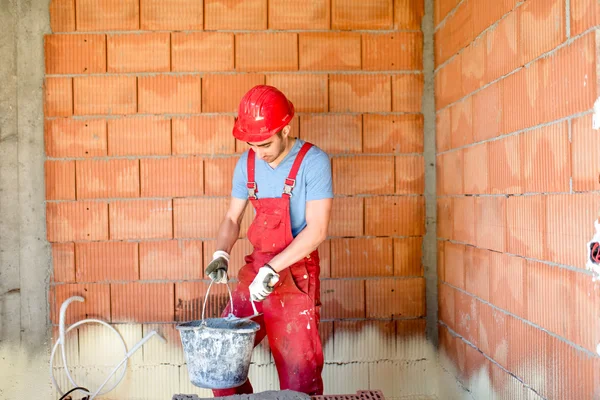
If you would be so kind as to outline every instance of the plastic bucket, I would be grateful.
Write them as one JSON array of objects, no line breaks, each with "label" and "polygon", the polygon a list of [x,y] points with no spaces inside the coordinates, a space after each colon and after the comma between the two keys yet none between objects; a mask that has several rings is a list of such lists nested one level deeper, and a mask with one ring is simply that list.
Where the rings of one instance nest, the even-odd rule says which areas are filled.
[{"label": "plastic bucket", "polygon": [[206,303],[211,286],[211,282],[205,297],[202,313],[202,320],[180,323],[176,327],[180,334],[190,380],[192,384],[198,387],[208,389],[223,389],[237,387],[243,384],[247,380],[254,344],[256,333],[260,328],[259,324],[250,320],[241,320],[233,315],[233,299],[228,285],[231,308],[231,312],[227,318],[204,318]]}]

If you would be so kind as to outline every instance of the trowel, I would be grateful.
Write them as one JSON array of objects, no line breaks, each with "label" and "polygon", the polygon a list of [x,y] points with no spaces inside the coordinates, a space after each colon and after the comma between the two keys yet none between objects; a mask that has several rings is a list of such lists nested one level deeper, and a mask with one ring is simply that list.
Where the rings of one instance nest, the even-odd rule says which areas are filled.
[{"label": "trowel", "polygon": [[[254,312],[254,314],[249,316],[238,318],[239,317],[234,317],[234,319],[241,320],[248,320],[259,316],[263,314],[264,313],[258,313],[258,312],[254,303],[254,302],[250,297],[250,301]],[[275,276],[269,281],[269,286],[272,287],[279,281],[279,277]]]}]

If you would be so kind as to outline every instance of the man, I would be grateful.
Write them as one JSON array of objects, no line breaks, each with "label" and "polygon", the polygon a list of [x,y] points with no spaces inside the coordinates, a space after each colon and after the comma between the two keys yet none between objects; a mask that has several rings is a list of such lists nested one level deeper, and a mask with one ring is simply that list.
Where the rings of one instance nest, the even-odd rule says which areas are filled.
[{"label": "man", "polygon": [[[242,154],[236,165],[233,177],[231,203],[219,229],[216,251],[205,272],[215,282],[226,283],[230,251],[239,236],[240,225],[248,199],[255,209],[254,219],[246,234],[254,249],[245,259],[246,263],[238,273],[239,284],[233,294],[234,316],[243,317],[253,315],[252,300],[261,316],[254,319],[261,327],[256,336],[255,346],[267,336],[278,372],[281,390],[289,389],[312,395],[320,395],[324,392],[322,379],[323,355],[319,334],[320,310],[320,268],[317,247],[326,239],[333,196],[330,160],[326,153],[314,145],[290,136],[294,107],[281,91],[271,86],[259,85],[247,92],[241,100],[233,132],[234,137],[249,144],[251,148]],[[240,387],[213,391],[216,397],[254,393],[249,380]],[[224,317],[231,311],[228,304],[222,313]]]}]

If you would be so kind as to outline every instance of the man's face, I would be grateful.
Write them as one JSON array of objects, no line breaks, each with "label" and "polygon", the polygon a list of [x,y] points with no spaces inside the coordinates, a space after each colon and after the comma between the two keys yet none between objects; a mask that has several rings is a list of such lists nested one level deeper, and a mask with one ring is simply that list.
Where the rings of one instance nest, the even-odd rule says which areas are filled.
[{"label": "man's face", "polygon": [[247,142],[255,152],[257,157],[263,160],[268,163],[275,161],[282,153],[285,149],[285,142],[283,136],[281,132],[277,133],[270,138],[264,141],[260,142]]}]

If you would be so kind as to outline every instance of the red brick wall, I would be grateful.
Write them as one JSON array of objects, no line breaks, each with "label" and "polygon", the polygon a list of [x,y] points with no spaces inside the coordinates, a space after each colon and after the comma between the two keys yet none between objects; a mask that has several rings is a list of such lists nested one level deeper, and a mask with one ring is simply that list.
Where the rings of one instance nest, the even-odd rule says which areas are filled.
[{"label": "red brick wall", "polygon": [[484,366],[496,392],[504,398],[519,398],[532,389],[545,398],[592,398],[600,392],[596,346],[600,341],[600,292],[586,268],[585,244],[592,236],[600,202],[598,187],[600,135],[592,129],[592,106],[599,94],[597,78],[599,40],[594,29],[600,22],[600,7],[596,1],[534,0],[525,1],[437,0],[435,4],[435,46],[436,72],[439,294],[440,342],[457,367],[459,378],[466,384]]},{"label": "red brick wall", "polygon": [[[424,11],[423,1],[391,0],[364,1],[354,0],[160,0],[53,0],[50,7],[52,34],[45,38],[45,113],[47,233],[53,249],[52,322],[57,323],[59,305],[68,295],[83,294],[87,302],[73,305],[70,321],[88,314],[114,322],[171,322],[199,317],[206,286],[203,270],[214,249],[216,232],[227,206],[233,168],[244,147],[230,136],[238,101],[251,86],[263,83],[276,85],[292,99],[298,112],[292,133],[321,147],[331,155],[336,195],[328,240],[320,247],[322,258],[323,337],[326,341],[341,319],[359,319],[358,324],[377,326],[376,319],[412,319],[397,329],[392,321],[392,333],[407,331],[405,324],[423,332],[425,308],[425,292],[420,248],[425,229],[422,95],[423,88],[421,19]],[[244,238],[251,216],[249,205],[239,242],[233,250],[233,277],[251,248]],[[347,330],[341,322],[336,332]]]}]

